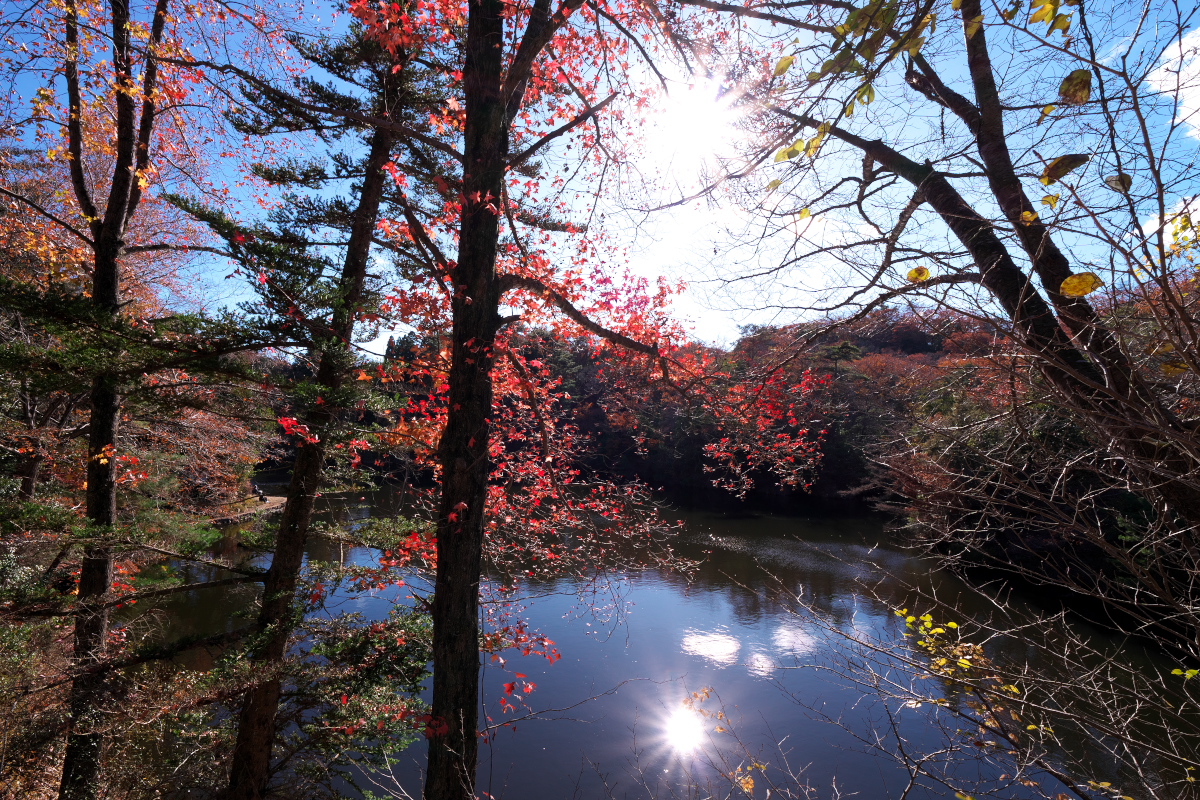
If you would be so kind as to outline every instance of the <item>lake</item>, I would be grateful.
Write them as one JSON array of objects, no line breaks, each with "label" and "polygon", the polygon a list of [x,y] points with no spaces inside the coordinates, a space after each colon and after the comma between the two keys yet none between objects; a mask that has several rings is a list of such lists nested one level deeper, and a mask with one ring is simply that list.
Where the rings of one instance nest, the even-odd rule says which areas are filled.
[{"label": "lake", "polygon": [[[935,751],[948,743],[939,725],[955,722],[944,710],[897,699],[885,703],[863,683],[865,673],[849,669],[865,655],[854,639],[906,646],[904,620],[894,612],[914,604],[914,589],[960,605],[966,618],[985,607],[955,576],[935,570],[931,562],[888,546],[882,519],[871,515],[805,518],[677,512],[687,523],[677,551],[702,563],[692,576],[656,570],[615,574],[593,582],[566,580],[521,585],[514,607],[492,606],[553,640],[561,660],[503,652],[503,663],[486,658],[481,689],[483,711],[498,726],[480,750],[480,796],[500,798],[719,797],[730,793],[730,777],[754,779],[753,797],[811,786],[813,798],[900,798],[911,775],[886,753]],[[176,619],[171,635],[208,634],[245,624],[233,618],[253,605],[254,586],[177,595],[161,607]],[[323,498],[325,520],[344,523],[397,509],[394,492]],[[402,753],[391,775],[375,776],[377,795],[420,797],[423,742]],[[356,611],[380,619],[412,589],[393,589],[373,595],[331,595],[327,613]],[[317,537],[310,543],[309,558],[370,565],[378,552]],[[1001,798],[1037,796],[981,762],[947,768],[934,758],[929,770],[958,769],[994,782]],[[900,685],[915,679],[883,655],[874,662]],[[177,565],[187,578],[204,579],[214,575],[205,567]],[[904,799],[954,796],[917,786]],[[1004,642],[991,644],[989,656],[1003,657]],[[1013,655],[1022,656],[1022,643],[1012,642]],[[415,576],[410,587],[427,587]],[[929,691],[929,678],[915,683]],[[950,736],[962,748],[964,736]]]}]

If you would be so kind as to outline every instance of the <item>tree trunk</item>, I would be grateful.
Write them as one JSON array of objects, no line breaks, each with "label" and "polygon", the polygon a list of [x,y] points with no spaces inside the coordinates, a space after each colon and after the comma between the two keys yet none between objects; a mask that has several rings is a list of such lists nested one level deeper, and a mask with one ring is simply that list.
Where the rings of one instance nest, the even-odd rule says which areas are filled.
[{"label": "tree trunk", "polygon": [[373,134],[360,198],[352,226],[332,320],[331,337],[322,350],[316,381],[329,399],[304,418],[318,441],[304,443],[298,451],[278,532],[271,565],[266,576],[258,626],[267,638],[255,657],[268,674],[247,693],[240,713],[238,734],[231,762],[227,800],[258,800],[266,795],[271,774],[271,760],[282,681],[280,673],[296,618],[294,595],[300,576],[315,500],[321,485],[327,442],[326,430],[339,412],[332,399],[344,385],[347,370],[354,363],[350,346],[356,318],[362,300],[371,245],[387,177],[384,168],[390,160],[394,138],[389,132],[378,130]]},{"label": "tree trunk", "polygon": [[320,486],[325,455],[324,442],[304,444],[298,451],[279,528],[271,565],[264,581],[264,591],[258,626],[268,637],[256,658],[269,673],[247,693],[240,713],[237,739],[232,757],[228,796],[231,800],[256,799],[265,796],[270,770],[270,759],[275,736],[275,722],[282,685],[279,669],[286,654],[287,642],[294,623],[294,594],[301,570],[309,525],[317,492]]},{"label": "tree trunk", "polygon": [[432,715],[440,729],[431,737],[424,800],[465,800],[473,798],[477,757],[479,650],[478,594],[481,572],[487,483],[491,465],[488,454],[493,395],[493,346],[498,325],[499,291],[495,268],[499,232],[498,214],[508,143],[508,126],[502,90],[503,3],[498,0],[481,0],[470,5],[464,72],[465,88],[464,205],[457,265],[453,272],[453,324],[448,417],[439,446],[442,475],[442,493],[437,522],[437,570],[433,610],[433,682]]},{"label": "tree trunk", "polygon": [[35,496],[41,468],[45,459],[44,455],[40,452],[34,452],[23,459],[17,470],[17,474],[20,479],[19,498],[23,500],[32,500]]},{"label": "tree trunk", "polygon": [[[92,403],[87,471],[87,517],[91,528],[90,535],[100,540],[85,547],[79,578],[73,652],[73,670],[85,669],[106,659],[109,612],[105,599],[112,582],[112,548],[105,540],[111,536],[116,523],[116,473],[113,448],[119,426],[121,399],[112,380],[105,376],[95,378],[91,399]],[[70,696],[70,723],[59,795],[60,800],[91,800],[96,794],[101,762],[102,735],[98,718],[105,691],[104,672],[81,675],[73,681]]]},{"label": "tree trunk", "polygon": [[[1071,274],[1070,259],[1058,248],[1025,192],[1013,164],[1004,128],[1003,109],[987,44],[986,26],[971,27],[970,20],[982,18],[981,0],[962,0],[968,66],[975,92],[978,113],[975,135],[992,193],[1013,228],[1054,308],[1061,326],[1070,334],[1072,342],[1097,368],[1096,380],[1087,385],[1077,381],[1058,386],[1072,405],[1095,425],[1109,433],[1145,487],[1156,493],[1173,511],[1193,525],[1200,525],[1200,491],[1191,476],[1199,466],[1197,441],[1142,378],[1107,325],[1086,298],[1063,295],[1058,289]],[[1039,352],[1043,362],[1054,357],[1051,353]],[[1032,221],[1026,222],[1021,215],[1034,213]]]}]

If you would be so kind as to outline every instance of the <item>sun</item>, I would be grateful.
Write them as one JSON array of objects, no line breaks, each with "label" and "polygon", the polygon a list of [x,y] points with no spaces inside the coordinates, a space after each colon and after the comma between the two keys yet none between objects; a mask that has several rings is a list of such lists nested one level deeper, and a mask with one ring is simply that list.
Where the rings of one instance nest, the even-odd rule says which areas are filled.
[{"label": "sun", "polygon": [[738,93],[721,80],[696,78],[694,80],[669,82],[667,91],[646,118],[646,155],[664,172],[679,180],[689,181],[701,175],[705,169],[734,156],[744,135],[737,125],[744,112],[737,102]]}]

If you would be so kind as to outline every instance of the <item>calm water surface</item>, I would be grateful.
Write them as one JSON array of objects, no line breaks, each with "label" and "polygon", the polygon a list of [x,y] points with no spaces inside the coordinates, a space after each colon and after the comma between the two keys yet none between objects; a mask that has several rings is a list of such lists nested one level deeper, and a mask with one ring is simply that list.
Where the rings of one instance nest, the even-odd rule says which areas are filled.
[{"label": "calm water surface", "polygon": [[[883,704],[845,679],[840,666],[847,647],[836,631],[899,639],[904,626],[893,610],[909,603],[908,586],[971,602],[955,578],[932,570],[929,563],[886,547],[882,524],[876,517],[800,518],[682,514],[688,525],[678,550],[704,562],[691,578],[654,570],[616,576],[600,585],[563,580],[524,586],[521,618],[554,641],[562,660],[505,653],[505,665],[487,662],[482,680],[483,711],[497,722],[538,711],[535,717],[500,730],[481,750],[479,789],[496,798],[704,797],[692,787],[757,760],[768,765],[767,774],[784,783],[783,768],[790,768],[822,798],[853,796],[870,800],[899,797],[908,777],[896,763],[867,751],[860,738],[888,730]],[[256,589],[248,586],[233,592],[213,590],[175,598],[168,612],[180,621],[171,634],[205,634],[245,624],[234,616],[252,606]],[[376,793],[419,797],[424,744],[409,748]],[[942,741],[924,717],[928,709],[910,709],[891,706],[909,748],[935,747]],[[340,523],[387,511],[395,499],[378,495],[369,500],[329,498],[325,516]],[[359,611],[368,617],[383,617],[397,598],[396,590],[376,596],[341,597],[330,604],[330,612]],[[317,538],[308,552],[312,559],[370,564],[377,553]],[[537,686],[517,712],[506,713],[498,701],[518,671]],[[700,708],[728,719],[706,718],[685,707],[685,698],[710,690]],[[820,611],[825,626],[795,613],[796,600]],[[908,800],[944,795],[912,792]]]}]

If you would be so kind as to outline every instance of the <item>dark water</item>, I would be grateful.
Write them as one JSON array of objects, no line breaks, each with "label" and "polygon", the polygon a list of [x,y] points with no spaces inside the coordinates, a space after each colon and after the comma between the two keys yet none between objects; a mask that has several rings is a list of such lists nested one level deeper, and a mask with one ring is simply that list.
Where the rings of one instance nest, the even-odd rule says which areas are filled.
[{"label": "dark water", "polygon": [[[964,605],[968,617],[976,600],[951,576],[937,573],[928,562],[886,547],[882,523],[874,517],[791,518],[681,514],[688,522],[681,553],[705,560],[692,577],[656,571],[619,575],[594,583],[566,580],[523,587],[524,600],[514,613],[554,641],[562,660],[504,652],[504,665],[487,660],[482,681],[483,711],[497,723],[520,717],[513,727],[500,728],[481,750],[479,790],[497,798],[703,797],[727,795],[729,773],[752,774],[759,798],[770,781],[780,788],[809,784],[817,797],[897,798],[907,783],[907,772],[866,745],[872,739],[893,750],[897,731],[910,752],[936,749],[945,742],[928,716],[932,710],[882,702],[846,676],[846,659],[854,655],[843,634],[901,642],[904,623],[893,611],[912,602],[912,587]],[[253,605],[255,587],[210,590],[176,598],[163,609],[172,620],[172,635],[206,634],[242,626]],[[404,752],[391,775],[382,777],[374,791],[384,796],[420,795],[423,744]],[[326,517],[340,523],[389,510],[395,498],[378,496],[369,500],[329,498]],[[329,612],[360,611],[368,617],[383,617],[406,589],[334,599]],[[317,538],[310,549],[310,559],[372,564],[376,553]],[[517,672],[537,687],[510,713],[498,702]],[[684,706],[687,697],[709,692],[697,705],[706,716]],[[921,790],[908,794],[910,800],[947,795]],[[1026,797],[1018,787],[1006,790],[1003,797]],[[767,769],[745,772],[754,761]]]}]

